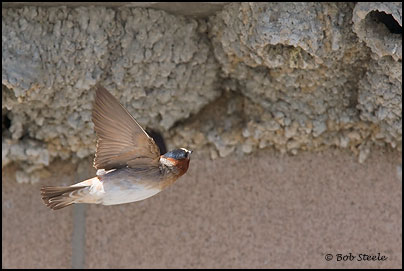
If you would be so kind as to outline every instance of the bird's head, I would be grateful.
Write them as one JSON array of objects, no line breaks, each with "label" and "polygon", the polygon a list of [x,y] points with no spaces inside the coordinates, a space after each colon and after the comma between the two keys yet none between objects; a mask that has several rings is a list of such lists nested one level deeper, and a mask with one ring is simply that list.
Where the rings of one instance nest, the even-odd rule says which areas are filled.
[{"label": "bird's head", "polygon": [[179,148],[181,149],[176,149],[168,152],[161,156],[160,158],[160,162],[166,166],[169,167],[173,167],[177,169],[178,169],[178,175],[180,176],[184,174],[185,174],[188,169],[190,160],[191,151],[184,148]]}]

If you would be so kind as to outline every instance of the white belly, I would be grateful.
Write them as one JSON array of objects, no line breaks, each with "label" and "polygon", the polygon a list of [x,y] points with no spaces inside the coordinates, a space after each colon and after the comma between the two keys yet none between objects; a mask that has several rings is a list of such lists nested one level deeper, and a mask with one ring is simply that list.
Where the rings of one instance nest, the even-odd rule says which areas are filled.
[{"label": "white belly", "polygon": [[102,197],[102,201],[101,204],[106,205],[113,205],[126,203],[138,201],[143,200],[152,196],[160,192],[161,190],[157,188],[145,188],[143,185],[139,184],[124,185],[122,186],[114,184],[115,185],[110,185],[106,181],[103,186],[104,186],[104,193]]}]

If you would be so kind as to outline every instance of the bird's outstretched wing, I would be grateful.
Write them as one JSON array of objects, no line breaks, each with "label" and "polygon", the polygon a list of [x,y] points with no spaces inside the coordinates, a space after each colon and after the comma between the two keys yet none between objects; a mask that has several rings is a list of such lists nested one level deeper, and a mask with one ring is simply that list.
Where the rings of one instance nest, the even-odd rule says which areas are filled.
[{"label": "bird's outstretched wing", "polygon": [[114,96],[107,91],[104,87],[97,85],[95,102],[93,107],[92,118],[97,136],[97,146],[94,161],[94,167],[97,169],[103,169],[107,170],[121,168],[126,166],[130,167],[149,166],[158,166],[160,153],[158,147],[152,139],[129,113],[118,101]]}]

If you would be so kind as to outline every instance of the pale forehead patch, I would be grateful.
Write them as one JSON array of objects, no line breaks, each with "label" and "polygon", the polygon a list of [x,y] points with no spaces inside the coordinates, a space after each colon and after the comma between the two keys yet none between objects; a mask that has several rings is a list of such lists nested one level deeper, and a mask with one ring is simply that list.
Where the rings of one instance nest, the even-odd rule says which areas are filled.
[{"label": "pale forehead patch", "polygon": [[181,149],[188,153],[190,153],[192,152],[184,148],[179,148]]}]

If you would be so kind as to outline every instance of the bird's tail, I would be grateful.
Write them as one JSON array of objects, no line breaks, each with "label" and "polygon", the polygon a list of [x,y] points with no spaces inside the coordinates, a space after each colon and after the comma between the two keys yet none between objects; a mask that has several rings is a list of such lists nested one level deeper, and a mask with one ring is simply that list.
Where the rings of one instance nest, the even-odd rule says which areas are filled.
[{"label": "bird's tail", "polygon": [[99,203],[99,196],[93,193],[92,190],[99,191],[98,190],[103,191],[102,183],[98,177],[94,177],[73,185],[67,187],[59,186],[60,187],[51,186],[41,187],[41,195],[44,202],[47,206],[54,210],[60,209],[75,203]]},{"label": "bird's tail", "polygon": [[87,186],[79,186],[59,187],[47,186],[41,188],[41,193],[42,199],[47,206],[54,210],[57,210],[68,206],[74,203],[77,198],[78,198],[83,190],[83,188],[87,190]]}]

